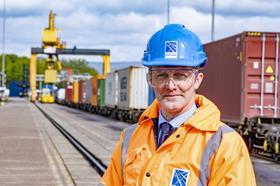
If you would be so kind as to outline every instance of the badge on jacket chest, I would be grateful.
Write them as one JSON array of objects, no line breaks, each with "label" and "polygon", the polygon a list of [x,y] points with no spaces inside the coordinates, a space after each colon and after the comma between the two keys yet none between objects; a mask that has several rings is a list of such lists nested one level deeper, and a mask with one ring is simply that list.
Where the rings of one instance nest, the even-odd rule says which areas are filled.
[{"label": "badge on jacket chest", "polygon": [[170,186],[187,186],[188,182],[188,177],[189,179],[190,172],[189,170],[179,169],[175,168],[174,170],[173,168],[173,172],[170,184]]}]

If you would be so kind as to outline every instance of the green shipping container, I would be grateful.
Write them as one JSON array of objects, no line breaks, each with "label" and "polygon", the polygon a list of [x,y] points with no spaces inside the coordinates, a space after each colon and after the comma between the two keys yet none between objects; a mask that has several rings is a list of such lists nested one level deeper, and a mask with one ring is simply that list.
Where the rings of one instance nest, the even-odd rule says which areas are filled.
[{"label": "green shipping container", "polygon": [[102,106],[101,107],[105,106],[105,79],[98,79],[98,106]]}]

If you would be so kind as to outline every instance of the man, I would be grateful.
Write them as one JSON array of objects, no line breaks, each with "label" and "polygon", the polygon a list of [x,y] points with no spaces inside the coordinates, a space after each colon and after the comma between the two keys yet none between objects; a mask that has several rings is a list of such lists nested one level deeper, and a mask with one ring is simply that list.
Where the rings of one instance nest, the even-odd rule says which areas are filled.
[{"label": "man", "polygon": [[139,119],[138,124],[131,126],[124,130],[113,154],[112,161],[102,179],[102,184],[115,186],[122,185],[164,186],[167,185],[177,186],[194,185],[210,185],[214,186],[221,185],[247,186],[256,185],[253,169],[247,149],[241,137],[232,129],[220,121],[220,113],[216,106],[206,98],[200,95],[196,95],[195,91],[199,88],[203,78],[203,74],[200,70],[206,65],[207,58],[200,41],[196,35],[182,25],[172,24],[166,26],[151,37],[147,46],[147,50],[144,52],[143,65],[149,67],[147,78],[150,85],[154,90],[157,99],[144,112]]}]

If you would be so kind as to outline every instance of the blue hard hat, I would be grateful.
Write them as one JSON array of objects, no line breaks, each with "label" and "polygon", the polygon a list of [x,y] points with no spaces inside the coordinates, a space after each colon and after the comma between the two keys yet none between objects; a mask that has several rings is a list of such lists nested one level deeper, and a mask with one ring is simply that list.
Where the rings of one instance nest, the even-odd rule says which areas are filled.
[{"label": "blue hard hat", "polygon": [[203,47],[199,38],[190,30],[186,29],[184,25],[176,24],[169,24],[162,29],[155,33],[150,39],[147,45],[147,49],[144,51],[144,55],[142,59],[143,65],[148,67],[155,66],[184,66],[196,68],[201,68],[205,66],[207,62],[206,54],[203,50]]}]

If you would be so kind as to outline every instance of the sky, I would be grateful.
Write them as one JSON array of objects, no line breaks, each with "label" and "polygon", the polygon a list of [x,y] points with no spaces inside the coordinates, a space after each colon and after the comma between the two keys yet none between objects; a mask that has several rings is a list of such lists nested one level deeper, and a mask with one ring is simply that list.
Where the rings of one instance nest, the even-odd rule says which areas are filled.
[{"label": "sky", "polygon": [[[62,40],[66,42],[68,48],[72,48],[75,44],[77,48],[104,49],[111,49],[111,61],[141,61],[141,59],[147,43],[152,34],[163,27],[167,22],[167,0],[29,0],[25,1],[19,0],[6,0],[6,33],[5,46],[6,53],[12,53],[20,55],[29,56],[31,47],[40,47],[42,38],[42,30],[48,26],[48,15],[51,9],[56,13],[56,27],[60,29],[59,35]],[[215,31],[215,39],[219,39],[233,35],[245,31],[265,31],[280,32],[280,0],[216,0]],[[198,35],[204,44],[211,41],[211,14],[212,0],[170,0],[170,23],[176,23],[183,24]],[[1,10],[0,9],[1,20],[0,39],[2,44],[2,34],[3,22],[2,18],[3,10],[3,0],[0,0]],[[99,61],[103,60],[99,57],[92,57],[86,60]],[[0,48],[2,54],[2,45]],[[85,56],[78,56],[82,58]]]}]

